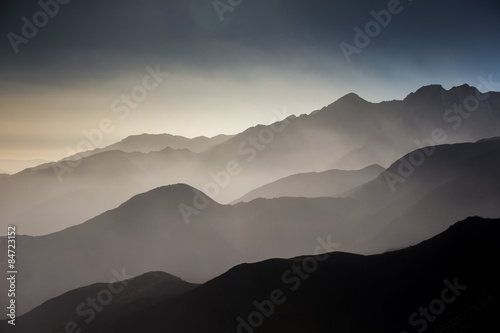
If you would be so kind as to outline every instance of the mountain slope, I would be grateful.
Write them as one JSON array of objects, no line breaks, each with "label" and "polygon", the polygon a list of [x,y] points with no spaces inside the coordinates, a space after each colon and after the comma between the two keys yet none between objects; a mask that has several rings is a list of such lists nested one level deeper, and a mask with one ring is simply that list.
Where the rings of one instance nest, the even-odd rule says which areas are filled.
[{"label": "mountain slope", "polygon": [[[497,281],[500,276],[497,270],[490,264],[500,259],[500,247],[497,240],[500,235],[500,220],[487,220],[479,218],[470,218],[456,224],[445,232],[416,246],[404,250],[366,257],[339,252],[320,257],[300,257],[288,260],[275,259],[248,265],[241,265],[195,289],[175,299],[169,300],[116,322],[116,331],[123,332],[308,332],[376,332],[425,330],[433,333],[447,328],[451,332],[474,332],[495,322],[500,310],[498,303],[500,292]],[[428,319],[418,309],[430,308]]]},{"label": "mountain slope", "polygon": [[247,202],[259,198],[298,197],[336,197],[350,190],[371,180],[380,174],[385,169],[378,165],[372,165],[359,170],[331,170],[315,173],[306,173],[289,176],[263,186],[251,191],[234,202]]},{"label": "mountain slope", "polygon": [[[500,217],[500,206],[496,203],[500,202],[500,146],[496,145],[492,150],[484,152],[477,151],[477,155],[470,157],[464,157],[460,162],[460,167],[466,170],[452,179],[448,179],[441,185],[437,186],[412,205],[401,215],[396,218],[385,228],[377,233],[376,240],[372,240],[372,244],[377,244],[375,248],[370,249],[370,252],[383,250],[381,245],[391,240],[393,247],[401,247],[442,231],[455,220],[471,212],[486,217]],[[448,172],[452,172],[452,168],[448,167]],[[437,219],[441,223],[435,223]]]},{"label": "mountain slope", "polygon": [[[84,317],[71,315],[72,306],[65,311],[58,310],[58,304],[66,304],[68,298],[77,303],[82,291],[96,292],[102,285],[94,285],[69,292],[50,301],[17,320],[31,329],[30,332],[42,332],[41,319],[34,314],[41,311],[49,318],[44,324],[52,330],[60,331],[72,319],[84,333],[119,332],[187,332],[389,332],[413,331],[439,332],[443,331],[473,333],[492,327],[500,313],[498,280],[500,275],[493,263],[500,259],[500,244],[496,241],[500,235],[500,220],[471,217],[455,224],[444,232],[415,246],[378,255],[364,256],[340,252],[332,252],[315,256],[302,256],[289,259],[272,259],[251,264],[238,265],[225,273],[193,289],[169,298],[161,296],[154,300],[149,297],[156,294],[160,288],[150,282],[160,278],[157,273],[127,281],[138,286],[133,293],[130,288],[124,293],[120,293],[103,312],[96,313],[96,319],[87,324]],[[179,280],[166,276],[171,283]],[[319,244],[312,242],[311,249]],[[128,293],[135,295],[129,299]],[[61,320],[55,324],[54,318]],[[171,295],[167,288],[166,296]]]},{"label": "mountain slope", "polygon": [[[500,137],[472,143],[445,145],[421,149],[406,155],[394,163],[382,174],[350,194],[350,197],[362,202],[362,214],[366,214],[360,221],[370,235],[371,241],[366,240],[366,247],[360,245],[356,250],[365,253],[383,251],[389,239],[392,247],[401,247],[429,237],[444,230],[456,220],[466,215],[478,214],[487,217],[500,217],[500,207],[497,203],[500,193]],[[412,165],[410,161],[415,161],[415,156],[425,156],[420,165]]]},{"label": "mountain slope", "polygon": [[0,326],[2,332],[48,332],[52,331],[64,332],[68,322],[75,322],[77,327],[87,329],[103,326],[102,316],[106,316],[109,321],[126,314],[158,303],[193,289],[196,285],[188,283],[166,273],[160,272],[150,272],[134,278],[130,278],[124,267],[123,269],[110,272],[109,283],[98,283],[70,291],[45,302],[28,313],[16,319],[15,327],[9,325],[4,321]]},{"label": "mountain slope", "polygon": [[[243,261],[265,260],[271,253],[281,256],[293,256],[308,250],[309,244],[319,236],[335,231],[335,236],[346,240],[352,238],[355,232],[349,224],[349,219],[335,213],[343,207],[350,208],[353,204],[352,200],[327,198],[306,200],[289,198],[270,203],[264,201],[245,205],[225,206],[218,204],[196,190],[186,185],[172,185],[153,190],[134,197],[115,209],[102,214],[82,224],[49,235],[34,237],[18,235],[17,242],[19,249],[17,255],[23,259],[23,274],[19,276],[19,284],[23,285],[17,296],[22,301],[18,310],[22,313],[50,298],[63,292],[92,282],[105,280],[111,270],[126,267],[130,274],[136,275],[153,270],[162,270],[195,282],[205,281]],[[201,208],[186,220],[180,210],[180,205]],[[309,211],[318,212],[312,224]],[[6,262],[5,253],[0,253],[0,262]],[[0,281],[0,287],[6,287],[6,281]],[[277,236],[281,237],[281,242],[274,242]],[[260,242],[260,247],[255,247],[256,242]]]}]

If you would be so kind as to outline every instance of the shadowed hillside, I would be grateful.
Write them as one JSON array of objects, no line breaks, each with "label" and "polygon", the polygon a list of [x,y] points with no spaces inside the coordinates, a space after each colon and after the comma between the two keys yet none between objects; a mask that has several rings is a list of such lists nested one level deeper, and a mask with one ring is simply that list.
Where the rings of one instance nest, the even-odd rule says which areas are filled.
[{"label": "shadowed hillside", "polygon": [[97,328],[101,329],[113,321],[137,310],[156,304],[192,289],[197,286],[170,275],[162,272],[150,272],[137,277],[131,278],[128,274],[125,266],[121,269],[111,271],[108,283],[99,283],[73,290],[45,302],[28,313],[16,319],[15,327],[7,325],[5,321],[0,324],[3,332],[64,332],[69,322],[74,322],[76,327],[87,330]]},{"label": "shadowed hillside", "polygon": [[[89,325],[83,323],[84,318],[75,318],[70,307],[65,312],[58,305],[79,301],[82,292],[95,292],[102,284],[76,290],[53,299],[18,320],[33,333],[47,331],[35,328],[48,327],[61,330],[67,320],[75,320],[84,333],[114,332],[215,332],[395,332],[424,330],[428,332],[477,332],[493,326],[500,311],[498,303],[500,292],[497,281],[500,277],[493,262],[500,260],[500,221],[471,217],[454,225],[441,234],[410,248],[367,257],[337,251],[316,256],[303,256],[290,259],[272,259],[256,263],[239,265],[218,277],[190,291],[188,286],[171,277],[151,273],[129,281],[135,288],[133,297],[123,294]],[[172,282],[187,291],[183,294],[166,299],[171,294]],[[159,288],[149,281],[165,281],[164,297],[157,294]],[[35,315],[41,311],[45,314],[43,319]]]},{"label": "shadowed hillside", "polygon": [[[500,292],[497,281],[500,277],[495,267],[490,264],[499,260],[500,248],[497,240],[500,235],[500,220],[486,220],[479,218],[470,218],[455,225],[442,234],[408,249],[367,257],[338,252],[329,254],[324,262],[318,257],[301,257],[289,260],[274,259],[254,264],[238,266],[221,276],[174,300],[167,301],[140,312],[132,318],[120,320],[116,325],[119,332],[221,332],[413,332],[417,330],[436,332],[443,330],[450,332],[477,332],[495,323],[500,310],[498,303]],[[428,320],[420,311],[421,307],[430,308]],[[249,315],[259,311],[256,303],[260,304],[260,315]],[[270,305],[269,298],[279,303]],[[294,267],[301,267],[292,273]]]}]

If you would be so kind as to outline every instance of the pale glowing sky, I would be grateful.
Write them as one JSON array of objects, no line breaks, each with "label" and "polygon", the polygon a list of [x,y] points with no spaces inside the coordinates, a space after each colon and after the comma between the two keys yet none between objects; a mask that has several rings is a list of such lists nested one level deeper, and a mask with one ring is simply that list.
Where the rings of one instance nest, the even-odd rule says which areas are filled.
[{"label": "pale glowing sky", "polygon": [[[19,45],[19,53],[15,53],[7,36],[10,31],[22,35],[23,16],[31,19],[40,8],[36,1],[6,1],[0,7],[1,36],[0,51],[0,159],[23,159],[40,158],[54,160],[67,155],[66,146],[74,147],[85,138],[81,131],[96,129],[103,118],[113,120],[114,130],[104,135],[102,146],[118,141],[129,135],[144,133],[168,133],[192,137],[200,135],[234,134],[259,123],[268,124],[274,119],[273,109],[286,109],[291,114],[309,113],[329,104],[351,91],[370,101],[401,99],[423,85],[438,83],[447,88],[465,83],[479,86],[478,76],[491,76],[500,82],[498,34],[500,30],[500,4],[493,0],[469,1],[401,1],[402,9],[359,54],[352,54],[352,63],[347,63],[339,46],[342,41],[353,44],[355,26],[362,27],[373,18],[369,11],[385,9],[389,1],[245,0],[231,12],[226,12],[221,23],[210,0],[82,1],[74,0],[59,9],[28,43]],[[158,66],[170,75],[123,119],[112,111],[111,102],[142,83],[148,67]]]}]

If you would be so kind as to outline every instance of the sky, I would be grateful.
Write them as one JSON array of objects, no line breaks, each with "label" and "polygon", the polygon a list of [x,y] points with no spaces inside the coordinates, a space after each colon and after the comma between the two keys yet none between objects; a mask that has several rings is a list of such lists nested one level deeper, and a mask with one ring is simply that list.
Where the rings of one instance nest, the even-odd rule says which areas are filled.
[{"label": "sky", "polygon": [[257,124],[268,124],[276,120],[274,110],[285,110],[289,114],[308,114],[329,104],[351,91],[372,102],[400,99],[424,85],[441,83],[446,89],[466,83],[480,88],[480,77],[500,81],[499,51],[500,3],[496,0],[457,1],[415,0],[327,0],[69,0],[3,0],[0,5],[0,159],[35,159],[57,160],[70,154],[68,147],[77,151],[87,148],[78,144],[91,135],[97,148],[116,142],[130,135],[146,133],[168,133],[190,137],[237,133]]}]

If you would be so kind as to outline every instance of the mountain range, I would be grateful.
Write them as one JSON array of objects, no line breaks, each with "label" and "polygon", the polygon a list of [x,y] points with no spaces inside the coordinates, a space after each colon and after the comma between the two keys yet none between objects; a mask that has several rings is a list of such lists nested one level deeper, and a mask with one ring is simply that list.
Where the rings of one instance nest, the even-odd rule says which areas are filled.
[{"label": "mountain range", "polygon": [[[17,225],[16,255],[22,265],[22,274],[18,274],[16,297],[20,325],[28,331],[64,331],[81,329],[88,332],[129,331],[215,332],[346,331],[377,331],[397,330],[409,332],[407,312],[437,289],[438,280],[453,284],[455,272],[475,286],[471,298],[435,322],[426,323],[432,330],[454,330],[466,323],[471,333],[481,320],[489,321],[498,310],[496,303],[498,291],[486,276],[485,259],[494,262],[498,250],[487,236],[479,252],[456,244],[470,234],[475,245],[488,228],[492,238],[497,232],[498,221],[472,217],[447,229],[467,216],[500,217],[500,93],[482,93],[466,85],[447,90],[437,85],[423,87],[400,101],[370,103],[351,93],[322,109],[297,117],[281,112],[279,120],[268,126],[258,125],[238,134],[189,139],[165,134],[132,136],[110,146],[76,154],[54,163],[42,164],[12,175],[0,175],[0,206],[3,216],[0,226]],[[271,293],[291,264],[306,265],[325,257],[312,271],[318,271],[318,282],[290,297]],[[96,321],[75,317],[74,311],[88,294],[111,298],[119,280],[138,288],[120,293]],[[273,299],[273,315],[256,325],[249,324],[251,311],[266,297]],[[301,285],[308,278],[289,278],[291,284]],[[460,257],[470,258],[462,270],[457,263]],[[8,280],[0,280],[0,290],[8,290]],[[0,254],[2,267],[8,260],[4,250]],[[7,307],[7,298],[0,299],[0,307]],[[283,297],[292,300],[281,307]],[[339,279],[332,272],[341,271]],[[445,254],[430,253],[442,250]]]},{"label": "mountain range", "polygon": [[118,142],[102,148],[97,148],[93,150],[79,153],[68,157],[62,160],[72,160],[93,155],[107,151],[117,150],[130,153],[134,152],[147,153],[160,151],[167,148],[178,149],[186,149],[196,153],[200,153],[226,141],[232,137],[231,135],[218,135],[210,138],[202,136],[193,138],[188,138],[181,136],[166,134],[146,134],[132,135]]},{"label": "mountain range", "polygon": [[[23,286],[18,296],[23,300],[20,310],[26,311],[54,295],[107,278],[111,268],[126,267],[134,275],[155,270],[165,271],[192,282],[200,283],[220,274],[238,263],[264,260],[271,257],[291,257],[314,251],[312,247],[320,238],[330,252],[334,244],[344,251],[367,254],[381,252],[414,244],[445,230],[456,221],[466,216],[477,215],[488,217],[499,217],[500,179],[500,138],[475,142],[421,148],[400,158],[378,176],[355,189],[345,198],[322,197],[318,198],[285,197],[273,199],[257,199],[232,205],[221,205],[196,189],[184,184],[165,186],[135,196],[117,208],[106,212],[82,224],[44,236],[18,236],[19,256],[23,257],[23,275],[18,279]],[[414,156],[428,156],[410,175],[402,173]],[[396,184],[389,181],[395,176],[402,178]],[[5,254],[0,254],[1,263],[6,261]]]},{"label": "mountain range", "polygon": [[[500,259],[500,246],[497,240],[500,235],[500,220],[471,217],[454,224],[439,235],[408,248],[370,256],[357,255],[343,252],[330,252],[320,255],[307,255],[286,259],[272,259],[249,264],[242,264],[199,286],[190,285],[164,273],[149,273],[120,283],[124,286],[109,303],[97,303],[99,312],[94,311],[85,301],[88,297],[100,300],[99,295],[111,285],[97,284],[71,291],[48,301],[18,319],[16,328],[28,332],[63,332],[65,327],[87,333],[114,332],[205,332],[209,333],[236,332],[456,332],[468,333],[486,331],[495,325],[499,307],[500,289],[497,282],[500,277],[494,263]],[[7,333],[9,328],[3,320],[0,326]]]},{"label": "mountain range", "polygon": [[[26,235],[38,235],[58,231],[70,226],[79,224],[107,210],[114,208],[132,196],[164,185],[184,183],[199,189],[221,204],[236,200],[252,190],[285,177],[300,173],[321,172],[334,169],[360,169],[373,164],[388,166],[398,158],[422,146],[473,141],[500,135],[500,92],[480,93],[476,88],[465,85],[446,90],[437,84],[423,87],[408,95],[405,99],[378,103],[370,103],[351,93],[322,109],[299,117],[287,115],[286,111],[281,111],[278,121],[268,126],[258,125],[236,135],[213,138],[202,147],[193,143],[201,152],[169,147],[159,151],[154,137],[144,136],[145,145],[125,144],[140,138],[133,138],[109,148],[98,150],[80,159],[76,157],[32,168],[11,176],[0,178],[0,208],[4,215],[0,227],[15,223]],[[119,150],[107,150],[126,146],[130,150],[139,149],[144,152],[127,152]],[[440,143],[433,140],[433,135],[441,130]]]}]

